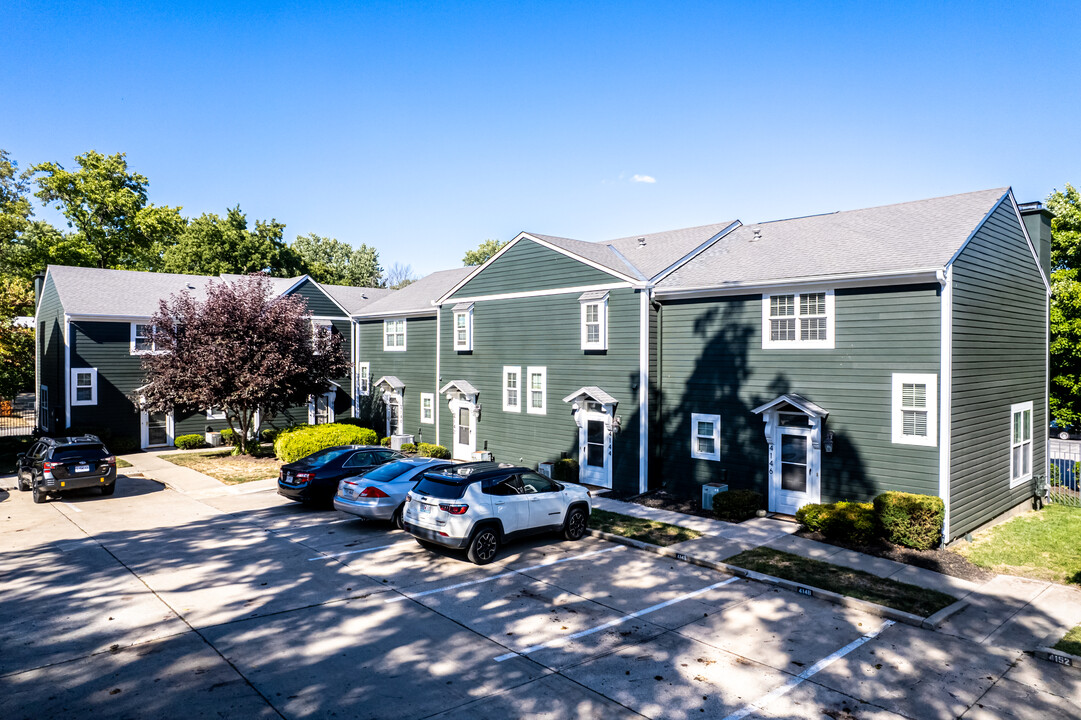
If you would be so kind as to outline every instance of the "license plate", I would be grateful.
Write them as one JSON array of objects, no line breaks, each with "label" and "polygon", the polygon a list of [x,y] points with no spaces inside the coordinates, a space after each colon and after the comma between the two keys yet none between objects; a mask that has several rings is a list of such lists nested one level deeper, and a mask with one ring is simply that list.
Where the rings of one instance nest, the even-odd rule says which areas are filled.
[{"label": "license plate", "polygon": [[353,498],[354,493],[352,489],[344,488],[342,490],[342,496],[349,499]]},{"label": "license plate", "polygon": [[79,465],[75,466],[75,472],[89,472],[90,468],[88,464]]},{"label": "license plate", "polygon": [[419,514],[431,514],[432,510],[431,506],[424,504],[420,504],[419,509]]},{"label": "license plate", "polygon": [[288,483],[292,483],[293,479],[293,477],[292,473],[287,473],[285,477],[285,482]]}]

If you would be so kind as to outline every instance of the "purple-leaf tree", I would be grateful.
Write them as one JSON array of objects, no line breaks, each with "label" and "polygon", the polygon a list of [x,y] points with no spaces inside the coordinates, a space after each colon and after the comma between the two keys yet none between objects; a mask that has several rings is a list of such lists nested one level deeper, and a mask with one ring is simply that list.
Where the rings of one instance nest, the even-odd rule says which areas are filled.
[{"label": "purple-leaf tree", "polygon": [[144,409],[164,413],[177,408],[194,409],[223,408],[230,428],[236,433],[238,453],[249,454],[254,441],[251,435],[256,411],[266,417],[308,403],[310,396],[325,393],[332,379],[348,374],[348,363],[341,346],[342,337],[310,323],[305,299],[294,296],[275,297],[265,275],[250,275],[232,282],[209,281],[204,300],[187,291],[160,302],[149,335],[153,350],[142,357],[148,383],[138,390]]}]

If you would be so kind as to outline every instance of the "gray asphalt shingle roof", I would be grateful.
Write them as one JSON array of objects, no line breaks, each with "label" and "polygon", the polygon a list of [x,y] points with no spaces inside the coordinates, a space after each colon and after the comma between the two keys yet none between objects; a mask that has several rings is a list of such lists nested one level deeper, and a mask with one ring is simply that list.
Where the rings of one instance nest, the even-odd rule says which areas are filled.
[{"label": "gray asphalt shingle roof", "polygon": [[362,311],[366,307],[396,291],[385,288],[376,288],[320,284],[320,287],[350,314]]},{"label": "gray asphalt shingle roof", "polygon": [[363,316],[376,315],[403,315],[426,312],[434,312],[433,303],[476,268],[472,267],[462,267],[432,273],[399,290],[392,291],[363,308],[358,314]]},{"label": "gray asphalt shingle roof", "polygon": [[99,315],[148,317],[157,311],[159,301],[181,292],[192,291],[198,299],[205,297],[206,284],[210,281],[219,279],[215,277],[49,265],[48,272],[54,283],[66,313],[76,315]]},{"label": "gray asphalt shingle roof", "polygon": [[863,209],[741,226],[658,283],[658,289],[723,287],[727,284],[782,281],[790,279],[847,274],[901,272],[944,267],[1009,189],[998,188],[982,191]]}]

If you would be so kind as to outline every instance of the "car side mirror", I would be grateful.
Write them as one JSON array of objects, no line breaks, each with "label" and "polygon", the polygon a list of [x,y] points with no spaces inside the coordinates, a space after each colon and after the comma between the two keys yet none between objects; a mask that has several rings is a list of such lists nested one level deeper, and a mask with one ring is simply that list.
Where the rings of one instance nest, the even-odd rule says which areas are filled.
[{"label": "car side mirror", "polygon": [[16,460],[21,460],[25,457],[26,453],[18,453],[16,456]]}]

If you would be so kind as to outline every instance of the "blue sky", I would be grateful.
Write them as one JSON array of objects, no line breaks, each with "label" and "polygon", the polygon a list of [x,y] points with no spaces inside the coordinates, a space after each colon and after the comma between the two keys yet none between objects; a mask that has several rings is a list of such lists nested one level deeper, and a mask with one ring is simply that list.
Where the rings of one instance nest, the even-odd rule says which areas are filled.
[{"label": "blue sky", "polygon": [[89,149],[127,153],[130,166],[148,177],[153,203],[182,206],[189,217],[239,204],[253,218],[285,221],[287,239],[308,231],[378,247],[383,265],[408,262],[420,274],[460,264],[462,253],[487,238],[509,239],[522,229],[592,241],[734,219],[752,222],[1012,185],[1022,203],[1081,179],[1081,3],[488,2],[436,3],[387,2],[43,3],[8,0],[0,6],[6,61],[0,80],[0,142],[23,166],[51,159],[71,167],[73,156]]}]

